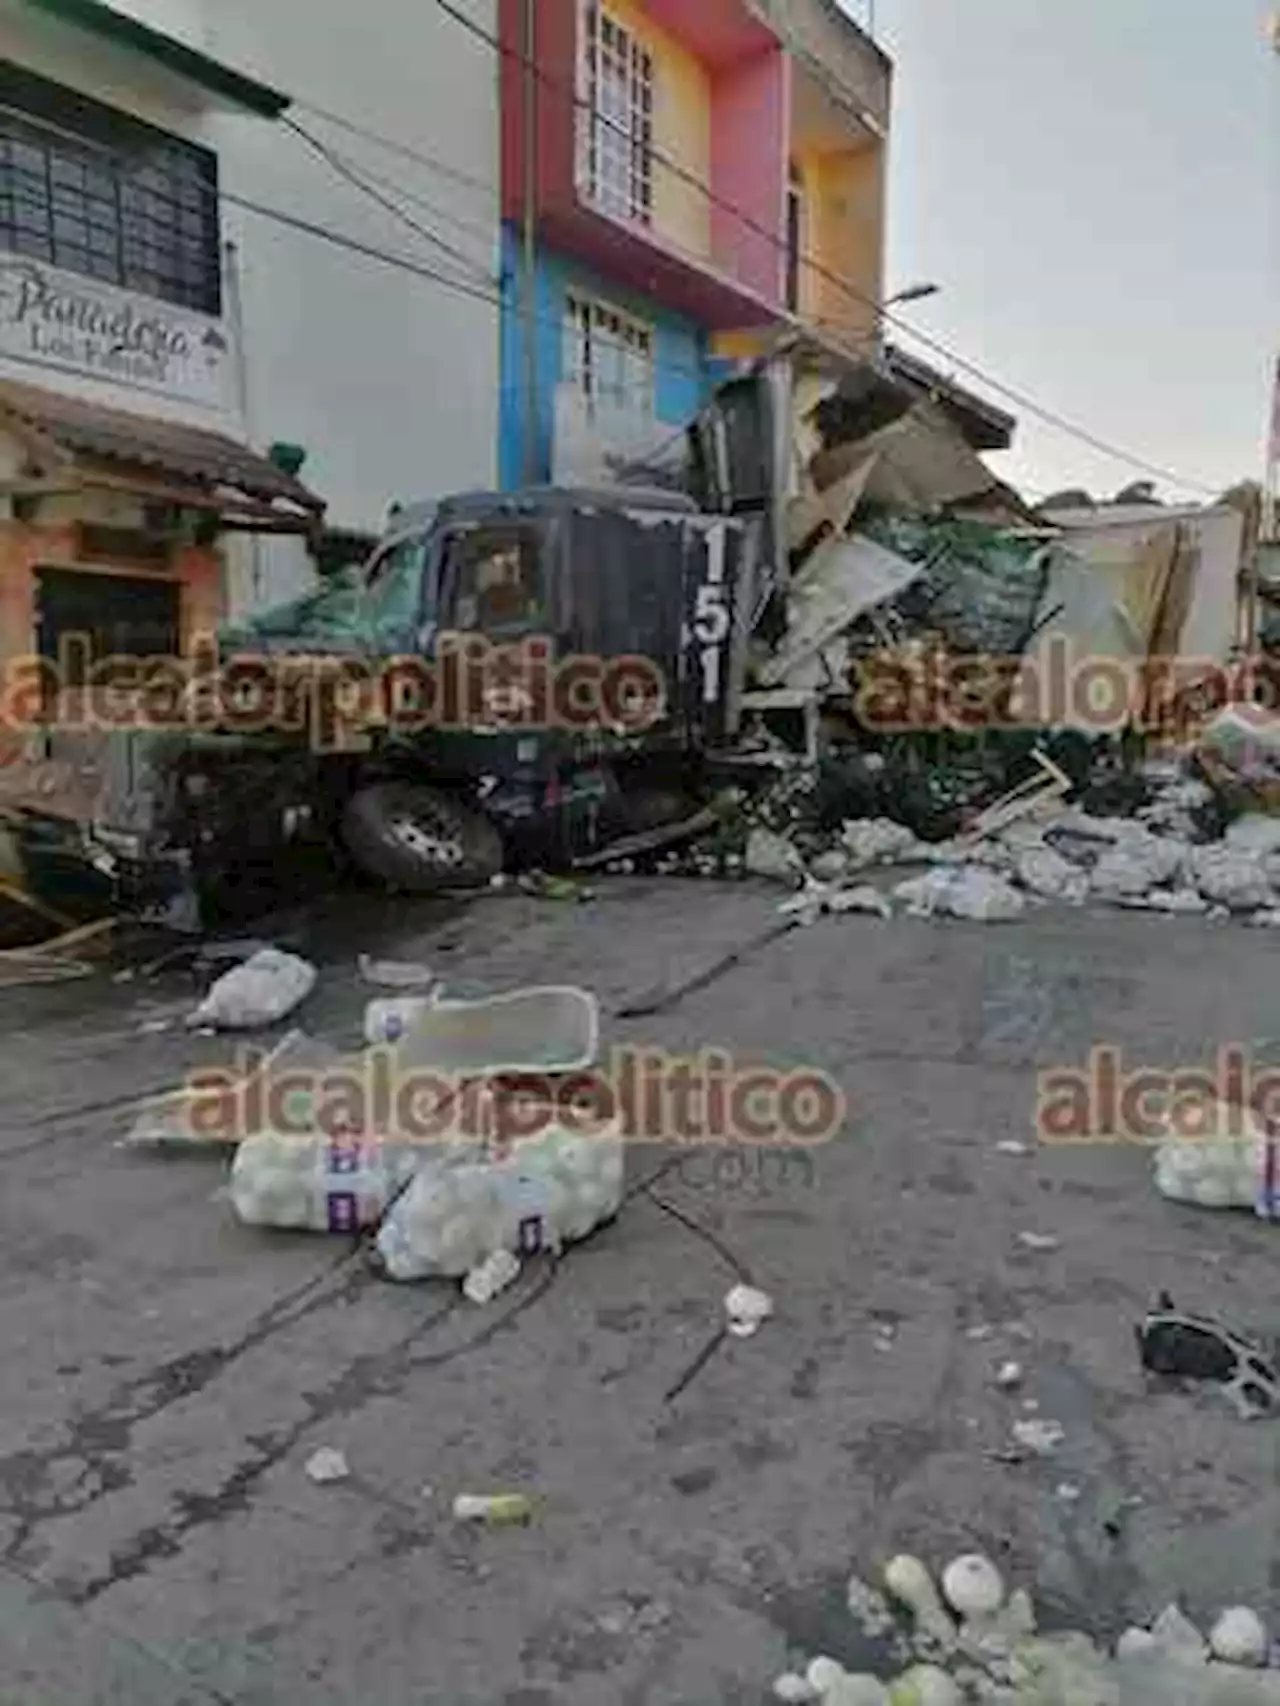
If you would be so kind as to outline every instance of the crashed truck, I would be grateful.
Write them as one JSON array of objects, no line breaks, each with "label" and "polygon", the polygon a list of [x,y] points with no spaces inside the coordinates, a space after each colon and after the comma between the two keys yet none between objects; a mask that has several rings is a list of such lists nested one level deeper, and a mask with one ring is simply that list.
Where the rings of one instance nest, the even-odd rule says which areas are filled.
[{"label": "crashed truck", "polygon": [[[1036,633],[1059,551],[1044,527],[992,473],[936,400],[906,394],[871,365],[802,360],[793,349],[728,382],[667,452],[586,485],[468,494],[401,510],[365,569],[221,636],[220,679],[233,685],[245,658],[305,681],[339,675],[434,684],[432,715],[387,693],[312,694],[310,716],[255,720],[237,715],[233,693],[176,727],[114,734],[93,835],[96,860],[108,862],[121,910],[195,922],[206,902],[314,852],[327,872],[335,859],[395,889],[421,893],[487,884],[503,867],[584,865],[714,828],[725,792],[766,790],[788,768],[811,773],[834,721],[860,746],[876,735],[856,725],[856,659],[927,633],[955,652],[1020,656]],[[551,676],[589,664],[649,689],[622,714],[569,716],[536,676],[496,666],[536,643]],[[495,665],[480,671],[481,691],[446,691],[468,645]]]},{"label": "crashed truck", "polygon": [[[111,734],[93,836],[96,859],[109,863],[120,909],[196,925],[204,902],[313,850],[407,893],[484,886],[508,864],[552,866],[695,819],[748,757],[739,751],[750,644],[777,597],[782,492],[773,445],[788,430],[786,366],[770,363],[733,388],[689,431],[693,492],[656,485],[465,494],[401,508],[366,566],[333,579],[313,595],[221,632],[214,680],[195,681],[176,727],[135,727]],[[271,682],[271,715],[262,715],[264,680]]]}]

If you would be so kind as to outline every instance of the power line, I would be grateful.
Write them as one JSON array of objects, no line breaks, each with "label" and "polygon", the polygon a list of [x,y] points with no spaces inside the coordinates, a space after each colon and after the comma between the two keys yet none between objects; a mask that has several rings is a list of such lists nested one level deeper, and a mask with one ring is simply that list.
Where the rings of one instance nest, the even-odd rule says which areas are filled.
[{"label": "power line", "polygon": [[452,180],[496,198],[499,188],[496,182],[465,171],[420,148],[386,136],[368,126],[333,112],[312,102],[300,99],[295,102],[296,106],[335,126]]},{"label": "power line", "polygon": [[[880,320],[927,347],[1033,415],[1109,457],[1182,488],[1216,496],[1217,488],[1186,478],[1108,442],[992,376],[945,345],[890,313],[884,304],[858,290],[851,282],[808,254],[798,258],[816,276],[836,286],[853,301],[872,309]],[[502,41],[448,0],[434,0],[447,15],[502,56],[513,59],[576,108],[588,111],[593,121],[621,136],[631,146],[635,140],[629,127],[597,109],[568,79],[555,75],[523,51]],[[710,205],[728,213],[780,251],[789,250],[785,238],[715,192],[710,185],[664,151],[649,144],[652,159],[705,197]]]},{"label": "power line", "polygon": [[383,175],[362,162],[357,167],[348,156],[337,155],[335,150],[335,157],[342,159],[363,177],[387,190],[394,191],[413,204],[432,214],[441,221],[478,238],[492,248],[495,236],[494,220],[483,221],[458,214],[425,197],[419,192]]},{"label": "power line", "polygon": [[[337,230],[213,185],[200,183],[201,192],[216,205],[220,201],[337,247],[446,288],[501,310],[505,300],[492,275],[485,271],[482,276],[475,260],[455,250],[482,283],[456,278],[424,263]],[[117,151],[102,144],[85,141],[68,129],[19,109],[0,104],[0,116],[16,116],[33,128],[79,146],[105,160],[118,165],[122,158]],[[701,365],[658,357],[651,353],[649,364],[654,372],[700,381],[705,376]],[[556,314],[539,313],[538,323],[563,327],[563,319]],[[403,210],[392,207],[390,211],[403,215]]]},{"label": "power line", "polygon": [[261,204],[230,191],[222,190],[221,199],[244,210],[304,233],[320,240],[454,290],[494,306],[501,305],[501,296],[464,280],[454,278],[416,261],[295,215]]},{"label": "power line", "polygon": [[[254,201],[229,191],[222,191],[222,199],[246,211],[296,230],[313,238],[431,282],[499,310],[507,304],[500,290],[486,289],[467,280],[458,279],[411,259],[316,223]],[[655,376],[663,373],[696,381],[706,378],[701,365],[675,361],[652,354],[648,363]],[[563,317],[541,312],[537,317],[538,323],[564,329]],[[639,394],[641,386],[622,387]]]},{"label": "power line", "polygon": [[479,277],[490,280],[492,275],[473,257],[438,235],[407,212],[396,202],[362,176],[360,172],[294,120],[285,117],[281,122],[296,135],[338,175],[368,196],[420,236],[463,264]]}]

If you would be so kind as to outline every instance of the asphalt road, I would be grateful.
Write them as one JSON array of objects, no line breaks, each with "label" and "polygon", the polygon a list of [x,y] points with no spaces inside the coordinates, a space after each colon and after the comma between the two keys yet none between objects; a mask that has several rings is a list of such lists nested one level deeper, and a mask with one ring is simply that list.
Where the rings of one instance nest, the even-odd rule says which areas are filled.
[{"label": "asphalt road", "polygon": [[[233,1223],[213,1157],[155,1159],[115,1149],[128,1099],[227,1053],[226,1044],[155,1028],[191,1006],[191,975],[0,994],[5,1101],[0,1122],[0,1702],[60,1706],[303,1706],[754,1706],[796,1650],[860,1658],[843,1602],[846,1577],[906,1548],[935,1561],[981,1546],[1036,1592],[1045,1616],[1107,1632],[1181,1594],[1195,1616],[1238,1600],[1277,1614],[1277,1424],[1240,1422],[1216,1392],[1149,1389],[1137,1363],[1132,1328],[1157,1290],[1261,1333],[1275,1329],[1280,1231],[1248,1216],[1171,1208],[1152,1189],[1149,1157],[1133,1146],[997,1148],[1032,1136],[1036,1074],[1110,1042],[1135,1066],[1197,1064],[1231,1041],[1266,1052],[1276,1025],[1275,943],[1267,931],[1099,912],[1042,912],[1011,927],[840,919],[765,944],[658,1016],[609,1017],[663,980],[688,981],[771,924],[776,896],[756,887],[637,880],[608,886],[586,907],[497,895],[465,908],[401,908],[342,898],[301,931],[325,971],[305,1024],[334,1043],[355,1042],[364,998],[353,969],[356,949],[428,959],[459,994],[576,981],[600,995],[608,1040],[685,1052],[715,1045],[743,1064],[815,1065],[838,1077],[851,1107],[845,1131],[798,1167],[772,1155],[686,1156],[649,1189],[638,1188],[671,1153],[635,1151],[632,1194],[619,1221],[552,1269],[535,1262],[496,1304],[477,1311],[447,1285],[395,1288],[372,1279],[339,1240],[254,1234]],[[777,1314],[754,1339],[724,1341],[689,1375],[721,1324],[723,1295],[741,1269],[776,1297]],[[528,1490],[540,1512],[528,1529],[458,1530],[449,1510],[458,1491]],[[1058,1420],[1065,1437],[1052,1457],[1001,1461],[1014,1419]],[[350,1480],[315,1486],[303,1466],[321,1445],[346,1453]],[[1000,1391],[993,1371],[1009,1357],[1025,1365],[1023,1389]],[[1056,1248],[1026,1249],[1021,1232],[1054,1236]]]}]

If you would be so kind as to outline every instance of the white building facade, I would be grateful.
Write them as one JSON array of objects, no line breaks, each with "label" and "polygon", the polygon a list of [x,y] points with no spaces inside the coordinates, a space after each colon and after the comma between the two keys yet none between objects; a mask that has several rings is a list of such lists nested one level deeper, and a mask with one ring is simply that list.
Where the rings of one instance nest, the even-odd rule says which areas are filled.
[{"label": "white building facade", "polygon": [[[325,503],[329,535],[376,535],[390,504],[495,483],[499,395],[498,80],[495,0],[454,0],[461,19],[425,0],[0,0],[0,378],[165,421],[212,430],[276,457]],[[310,581],[314,566],[303,536],[225,535],[228,611],[235,613],[291,595]]]}]

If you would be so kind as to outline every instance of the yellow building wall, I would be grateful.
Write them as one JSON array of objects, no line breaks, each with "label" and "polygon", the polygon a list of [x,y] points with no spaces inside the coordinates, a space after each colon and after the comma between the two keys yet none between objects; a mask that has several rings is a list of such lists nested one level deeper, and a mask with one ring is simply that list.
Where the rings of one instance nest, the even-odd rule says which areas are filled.
[{"label": "yellow building wall", "polygon": [[653,160],[653,229],[683,252],[698,258],[710,258],[711,204],[705,192],[694,186],[711,183],[711,87],[709,74],[699,60],[668,33],[653,23],[637,0],[608,0],[605,10],[640,41],[652,56],[654,76],[654,149],[672,164]]},{"label": "yellow building wall", "polygon": [[[847,150],[799,149],[793,157],[804,190],[801,226],[798,316],[817,330],[859,346],[875,336],[878,318],[872,306],[883,302],[885,198],[883,145],[873,144]],[[764,351],[769,340],[762,331],[748,330],[715,334],[712,341],[713,354],[725,359],[752,359]]]},{"label": "yellow building wall", "polygon": [[800,267],[800,314],[831,333],[862,339],[875,332],[877,317],[872,306],[883,300],[883,269],[885,194],[883,146],[873,144],[849,150],[809,151],[796,161],[804,182],[804,225],[801,247],[810,264]]}]

